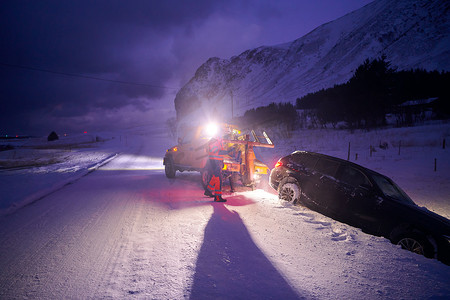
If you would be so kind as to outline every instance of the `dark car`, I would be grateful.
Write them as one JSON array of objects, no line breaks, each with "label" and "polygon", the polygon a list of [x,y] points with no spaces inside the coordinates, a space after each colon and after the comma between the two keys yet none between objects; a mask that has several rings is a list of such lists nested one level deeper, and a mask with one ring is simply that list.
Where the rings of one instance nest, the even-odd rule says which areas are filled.
[{"label": "dark car", "polygon": [[427,257],[439,259],[446,264],[450,264],[450,220],[415,204],[402,189],[393,182],[390,178],[351,162],[321,154],[303,151],[296,151],[291,154],[280,159],[270,173],[270,184],[278,193],[280,199],[300,204],[342,222],[361,228],[364,232],[388,238],[392,243],[400,245],[404,248]]}]

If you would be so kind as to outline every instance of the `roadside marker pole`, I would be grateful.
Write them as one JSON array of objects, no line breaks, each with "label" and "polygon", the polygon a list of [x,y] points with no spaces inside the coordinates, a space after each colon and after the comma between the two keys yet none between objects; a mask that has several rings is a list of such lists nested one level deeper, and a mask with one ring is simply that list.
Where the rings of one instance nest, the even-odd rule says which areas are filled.
[{"label": "roadside marker pole", "polygon": [[349,162],[350,158],[350,143],[349,141],[348,148],[348,157],[347,159]]}]

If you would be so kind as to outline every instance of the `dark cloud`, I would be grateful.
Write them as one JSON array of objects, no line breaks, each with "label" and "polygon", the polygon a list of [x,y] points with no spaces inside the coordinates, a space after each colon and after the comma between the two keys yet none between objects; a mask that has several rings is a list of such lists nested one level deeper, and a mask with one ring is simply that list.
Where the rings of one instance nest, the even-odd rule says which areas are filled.
[{"label": "dark cloud", "polygon": [[[267,44],[272,44],[297,38],[322,22],[320,18],[308,25],[297,18],[304,13],[301,8],[312,9],[308,1],[273,1],[207,0],[193,1],[177,0],[89,1],[85,0],[69,1],[26,1],[13,0],[0,2],[0,89],[1,104],[0,111],[0,135],[9,132],[15,134],[44,134],[51,128],[58,125],[66,130],[77,130],[84,126],[101,129],[112,125],[125,126],[138,121],[143,123],[160,118],[166,118],[174,111],[173,102],[176,89],[189,80],[198,66],[212,56],[230,57],[249,48]],[[344,12],[370,1],[347,0],[348,5],[343,8]],[[314,12],[319,16],[328,16],[326,12]]]}]

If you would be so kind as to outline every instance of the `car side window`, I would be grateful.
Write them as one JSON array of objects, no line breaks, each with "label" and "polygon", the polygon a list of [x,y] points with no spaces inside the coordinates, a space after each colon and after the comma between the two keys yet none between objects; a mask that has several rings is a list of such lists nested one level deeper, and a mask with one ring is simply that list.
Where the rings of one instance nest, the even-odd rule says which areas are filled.
[{"label": "car side window", "polygon": [[333,161],[328,159],[320,158],[316,164],[315,166],[315,170],[325,175],[332,176],[330,177],[335,177],[335,176],[340,165],[339,162]]},{"label": "car side window", "polygon": [[338,179],[350,185],[355,187],[359,187],[361,185],[371,185],[370,182],[366,176],[360,171],[350,166],[342,166]]},{"label": "car side window", "polygon": [[293,163],[307,169],[313,169],[318,159],[317,158],[310,155],[304,154],[295,154],[292,159]]}]

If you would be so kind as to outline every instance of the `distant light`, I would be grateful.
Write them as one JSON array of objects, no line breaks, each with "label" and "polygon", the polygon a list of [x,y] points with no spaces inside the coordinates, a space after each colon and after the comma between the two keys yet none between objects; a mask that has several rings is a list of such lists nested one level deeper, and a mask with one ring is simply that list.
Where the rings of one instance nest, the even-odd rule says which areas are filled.
[{"label": "distant light", "polygon": [[84,131],[84,134],[88,133],[86,132],[88,131]]}]

